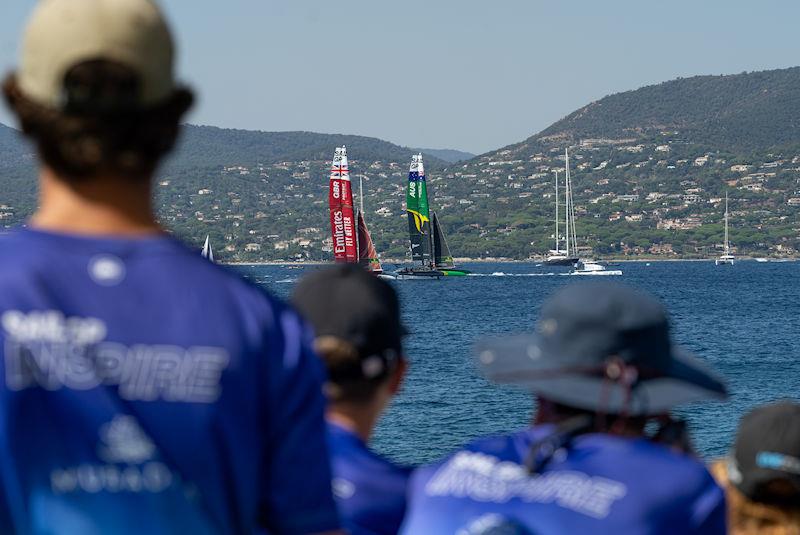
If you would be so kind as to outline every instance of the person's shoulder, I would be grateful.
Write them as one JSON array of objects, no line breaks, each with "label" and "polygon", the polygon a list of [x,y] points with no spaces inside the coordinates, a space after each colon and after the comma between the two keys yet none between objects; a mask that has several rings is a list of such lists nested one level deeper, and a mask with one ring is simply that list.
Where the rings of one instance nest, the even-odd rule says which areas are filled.
[{"label": "person's shoulder", "polygon": [[466,470],[488,468],[504,462],[522,463],[520,452],[535,436],[542,434],[542,430],[534,428],[507,434],[490,435],[477,438],[452,452],[439,460],[414,469],[412,476],[414,482],[419,484],[433,478],[435,474],[444,469],[462,469]]},{"label": "person's shoulder", "polygon": [[337,425],[327,422],[327,431],[330,451],[335,467],[354,475],[360,474],[369,479],[391,476],[400,479],[406,479],[410,474],[411,468],[396,463],[372,450],[351,432],[344,429]]},{"label": "person's shoulder", "polygon": [[629,438],[603,434],[587,435],[581,446],[595,449],[606,452],[608,456],[616,456],[631,459],[654,466],[676,471],[693,472],[710,476],[704,463],[698,458],[691,454],[676,450],[667,445],[644,438]]},{"label": "person's shoulder", "polygon": [[22,227],[17,227],[1,232],[0,233],[0,250],[3,252],[0,255],[0,269],[9,269],[18,266],[35,257],[38,252],[38,248],[35,240],[31,240],[28,232]]},{"label": "person's shoulder", "polygon": [[[701,459],[691,454],[678,451],[665,445],[643,438],[629,438],[601,434],[582,436],[575,442],[572,453],[561,468],[578,471],[619,483],[629,489],[637,489],[633,499],[646,503],[670,504],[692,510],[697,518],[703,517],[724,502],[724,494]],[[658,487],[652,486],[651,481],[659,481]]]}]

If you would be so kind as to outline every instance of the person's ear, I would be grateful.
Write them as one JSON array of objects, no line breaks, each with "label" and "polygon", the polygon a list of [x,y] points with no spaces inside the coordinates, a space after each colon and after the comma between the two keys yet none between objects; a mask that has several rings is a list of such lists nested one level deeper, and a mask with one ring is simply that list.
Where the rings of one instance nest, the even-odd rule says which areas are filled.
[{"label": "person's ear", "polygon": [[399,358],[390,378],[389,386],[389,390],[392,395],[396,395],[400,389],[408,368],[408,362],[404,357]]}]

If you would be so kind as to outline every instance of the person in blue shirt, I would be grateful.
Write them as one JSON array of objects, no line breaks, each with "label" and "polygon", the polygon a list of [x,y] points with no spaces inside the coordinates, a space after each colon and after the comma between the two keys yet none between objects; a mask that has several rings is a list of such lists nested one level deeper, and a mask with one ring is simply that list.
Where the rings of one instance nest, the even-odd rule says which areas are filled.
[{"label": "person in blue shirt", "polygon": [[0,236],[0,533],[33,534],[280,534],[339,533],[339,520],[332,494],[324,422],[323,370],[310,347],[306,326],[292,309],[176,241],[156,222],[151,199],[151,179],[158,162],[171,148],[193,95],[174,83],[172,41],[162,15],[150,0],[41,0],[24,32],[19,69],[4,80],[3,94],[40,157],[40,204],[27,225]]},{"label": "person in blue shirt", "polygon": [[672,343],[665,311],[656,299],[625,286],[603,282],[567,286],[555,294],[543,307],[534,333],[482,341],[477,347],[478,364],[490,380],[524,386],[536,394],[538,404],[531,427],[512,434],[479,439],[440,462],[420,469],[411,478],[407,516],[401,531],[405,534],[472,535],[493,533],[570,534],[725,534],[725,497],[701,462],[693,455],[683,423],[668,416],[670,409],[678,404],[725,396],[725,385],[692,356]]},{"label": "person in blue shirt", "polygon": [[344,527],[353,535],[387,535],[397,533],[405,511],[405,496],[409,469],[394,464],[371,451],[367,445],[379,418],[400,387],[407,365],[403,356],[401,339],[405,332],[401,322],[398,299],[392,287],[359,266],[344,264],[321,270],[304,278],[295,289],[292,300],[298,310],[312,325],[316,334],[314,347],[325,363],[328,373],[326,389],[330,402],[327,414],[329,444],[332,456],[333,476],[332,484]]}]

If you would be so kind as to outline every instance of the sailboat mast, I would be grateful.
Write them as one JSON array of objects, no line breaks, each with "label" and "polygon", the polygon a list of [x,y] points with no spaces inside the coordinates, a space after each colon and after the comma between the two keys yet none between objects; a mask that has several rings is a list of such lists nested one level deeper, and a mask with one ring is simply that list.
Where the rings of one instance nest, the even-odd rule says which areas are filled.
[{"label": "sailboat mast", "polygon": [[569,206],[570,175],[568,149],[565,149],[565,161],[566,165],[565,180],[565,212],[566,246],[566,256],[569,257],[570,253],[570,229]]},{"label": "sailboat mast", "polygon": [[571,175],[570,177],[570,215],[572,235],[572,244],[573,254],[577,255],[577,239],[576,235],[575,214],[574,201],[572,192]]},{"label": "sailboat mast", "polygon": [[726,192],[725,208],[724,223],[724,229],[725,233],[724,240],[724,252],[727,256],[729,253],[729,248],[728,225],[728,193]]},{"label": "sailboat mast", "polygon": [[558,177],[558,172],[556,169],[555,174],[555,254],[559,254],[560,241],[559,236],[559,200]]},{"label": "sailboat mast", "polygon": [[364,211],[363,189],[363,174],[359,176],[359,192],[360,204],[359,208],[363,215]]}]

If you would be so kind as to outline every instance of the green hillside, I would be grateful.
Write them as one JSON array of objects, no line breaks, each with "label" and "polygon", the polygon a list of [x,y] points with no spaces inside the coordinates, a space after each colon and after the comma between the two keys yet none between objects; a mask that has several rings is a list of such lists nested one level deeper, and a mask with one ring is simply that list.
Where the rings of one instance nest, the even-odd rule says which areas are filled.
[{"label": "green hillside", "polygon": [[[169,168],[216,166],[229,162],[237,162],[242,165],[270,164],[278,162],[312,160],[323,160],[331,158],[334,147],[345,145],[352,156],[380,160],[408,160],[416,150],[399,146],[379,139],[361,136],[334,134],[323,134],[299,131],[291,132],[268,132],[233,129],[225,129],[209,126],[187,125],[184,129],[176,154],[168,163]],[[431,164],[443,164],[443,161],[430,157]]]},{"label": "green hillside", "polygon": [[653,134],[667,130],[679,130],[684,139],[721,147],[743,149],[765,148],[796,142],[800,137],[800,67],[724,76],[699,76],[674,80],[608,96],[581,108],[536,135],[532,139],[567,137],[574,140],[585,138],[627,138]]},{"label": "green hillside", "polygon": [[[563,176],[565,147],[570,149],[578,240],[585,256],[711,257],[719,254],[722,240],[722,198],[729,193],[731,210],[731,242],[737,254],[795,256],[800,248],[800,133],[794,123],[800,111],[800,68],[725,76],[702,76],[672,81],[610,96],[584,107],[526,140],[468,160],[450,164],[425,154],[432,209],[437,210],[455,256],[524,258],[543,254],[553,245],[554,171]],[[366,216],[377,248],[384,257],[404,258],[408,249],[404,203],[410,149],[373,138],[303,132],[257,132],[188,125],[177,152],[156,175],[155,187],[160,218],[179,235],[198,246],[208,233],[222,260],[330,259],[327,192],[330,161],[335,145],[347,145],[355,191],[363,175]],[[33,209],[35,188],[33,153],[14,130],[0,126],[0,181],[4,197],[0,201],[0,223],[6,226],[22,221]]]}]

